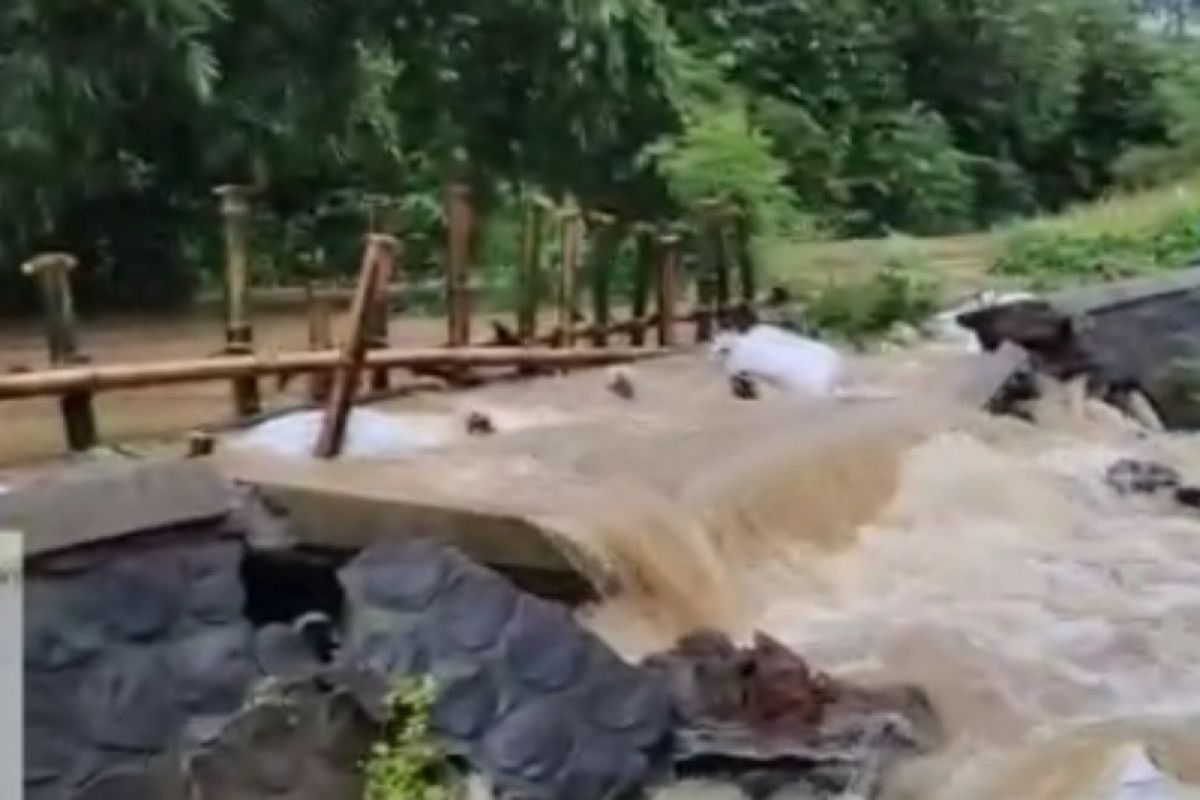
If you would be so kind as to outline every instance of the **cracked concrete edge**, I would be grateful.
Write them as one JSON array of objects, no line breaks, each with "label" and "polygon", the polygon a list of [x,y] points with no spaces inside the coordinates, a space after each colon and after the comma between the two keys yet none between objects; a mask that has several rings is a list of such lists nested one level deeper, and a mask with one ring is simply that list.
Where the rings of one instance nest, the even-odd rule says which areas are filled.
[{"label": "cracked concrete edge", "polygon": [[142,460],[106,463],[68,470],[56,476],[13,488],[9,493],[0,496],[0,528],[23,531],[28,558],[137,533],[219,519],[234,510],[237,498],[232,485],[206,464],[192,460]]}]

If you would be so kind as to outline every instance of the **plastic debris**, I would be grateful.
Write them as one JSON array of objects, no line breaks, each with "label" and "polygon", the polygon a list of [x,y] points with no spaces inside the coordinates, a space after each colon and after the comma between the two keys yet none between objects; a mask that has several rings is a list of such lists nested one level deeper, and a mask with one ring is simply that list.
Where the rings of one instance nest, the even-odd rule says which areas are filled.
[{"label": "plastic debris", "polygon": [[713,344],[713,356],[722,366],[731,379],[739,376],[770,385],[788,393],[827,396],[834,394],[845,369],[844,359],[834,348],[822,342],[801,336],[771,325],[757,325],[742,334],[728,332],[718,335]]},{"label": "plastic debris", "polygon": [[[432,415],[422,417],[392,415],[365,409],[355,409],[350,415],[343,455],[352,458],[382,458],[400,456],[434,448],[445,444],[454,438],[453,420]],[[322,424],[324,411],[305,411],[281,417],[257,426],[234,442],[235,447],[258,449],[288,457],[305,458],[311,455]]]}]

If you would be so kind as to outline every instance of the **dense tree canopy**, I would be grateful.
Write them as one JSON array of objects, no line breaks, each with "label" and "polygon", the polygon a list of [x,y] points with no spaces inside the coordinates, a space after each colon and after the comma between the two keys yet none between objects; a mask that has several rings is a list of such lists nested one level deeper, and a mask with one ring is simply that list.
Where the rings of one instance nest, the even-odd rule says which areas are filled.
[{"label": "dense tree canopy", "polygon": [[439,187],[450,174],[472,181],[485,204],[502,205],[517,187],[535,187],[634,215],[667,217],[704,194],[726,193],[772,224],[803,218],[833,233],[946,232],[982,225],[1102,192],[1132,153],[1179,146],[1189,123],[1179,120],[1199,82],[1166,81],[1183,70],[1123,0],[331,0],[9,0],[0,10],[0,307],[27,300],[16,267],[33,249],[71,249],[85,260],[83,302],[145,306],[186,299],[216,255],[214,185],[234,181],[256,185],[264,249],[283,264],[346,263],[368,200],[382,196],[404,204],[411,229],[436,239]]}]

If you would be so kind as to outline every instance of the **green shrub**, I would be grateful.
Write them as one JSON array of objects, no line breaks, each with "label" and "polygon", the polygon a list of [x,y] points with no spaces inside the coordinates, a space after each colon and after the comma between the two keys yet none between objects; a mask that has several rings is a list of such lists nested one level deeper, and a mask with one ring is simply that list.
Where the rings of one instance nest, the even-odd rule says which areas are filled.
[{"label": "green shrub", "polygon": [[1175,213],[1147,229],[1107,232],[1056,226],[1027,225],[1010,235],[1004,244],[1002,253],[992,268],[993,273],[1020,280],[1035,289],[1052,289],[1066,284],[1111,281],[1156,271],[1183,267],[1193,263],[1200,254],[1200,213]]},{"label": "green shrub", "polygon": [[454,795],[451,788],[452,778],[445,756],[429,736],[429,715],[434,695],[434,685],[429,680],[418,682],[400,682],[388,700],[392,713],[381,742],[377,742],[364,766],[366,784],[365,800],[451,800]]},{"label": "green shrub", "polygon": [[882,270],[868,278],[832,285],[810,296],[804,310],[804,327],[813,333],[856,341],[884,334],[898,324],[915,324],[927,318],[937,310],[941,287],[941,281],[930,263],[915,251],[898,250],[888,257]]}]

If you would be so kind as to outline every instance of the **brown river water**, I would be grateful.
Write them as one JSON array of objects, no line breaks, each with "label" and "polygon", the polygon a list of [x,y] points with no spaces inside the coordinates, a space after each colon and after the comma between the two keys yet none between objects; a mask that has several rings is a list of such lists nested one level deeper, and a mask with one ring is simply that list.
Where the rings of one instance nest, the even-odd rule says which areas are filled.
[{"label": "brown river water", "polygon": [[[864,682],[910,682],[928,690],[951,735],[946,749],[893,775],[886,797],[901,800],[1086,800],[1200,797],[1200,515],[1163,499],[1118,496],[1104,481],[1113,462],[1128,457],[1159,460],[1200,481],[1200,438],[1147,432],[1099,403],[1073,407],[1063,391],[1052,392],[1036,409],[1036,424],[985,415],[962,403],[909,387],[902,402],[860,404],[843,412],[812,415],[820,424],[798,425],[795,407],[766,407],[683,433],[647,434],[641,444],[619,448],[621,463],[640,465],[624,482],[595,455],[580,472],[605,489],[572,493],[573,539],[617,574],[626,592],[588,612],[588,622],[631,657],[649,651],[694,625],[720,626],[744,636],[757,629],[773,634],[834,675]],[[1158,768],[1167,787],[1143,795],[1120,789],[1122,771],[1140,753]],[[694,789],[670,797],[722,797],[721,789]]]}]

